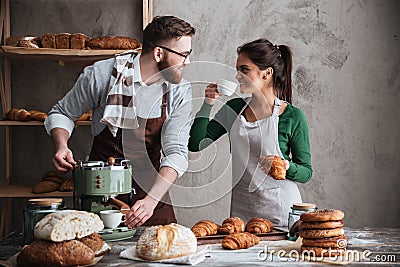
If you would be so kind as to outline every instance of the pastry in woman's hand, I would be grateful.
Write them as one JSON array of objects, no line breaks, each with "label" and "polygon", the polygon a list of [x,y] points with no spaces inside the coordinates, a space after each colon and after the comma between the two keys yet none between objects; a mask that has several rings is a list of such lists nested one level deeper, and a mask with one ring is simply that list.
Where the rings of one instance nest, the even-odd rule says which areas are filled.
[{"label": "pastry in woman's hand", "polygon": [[265,173],[273,178],[277,180],[285,180],[286,178],[286,166],[285,161],[281,158],[277,156],[262,156],[259,161],[260,167],[263,171]]}]

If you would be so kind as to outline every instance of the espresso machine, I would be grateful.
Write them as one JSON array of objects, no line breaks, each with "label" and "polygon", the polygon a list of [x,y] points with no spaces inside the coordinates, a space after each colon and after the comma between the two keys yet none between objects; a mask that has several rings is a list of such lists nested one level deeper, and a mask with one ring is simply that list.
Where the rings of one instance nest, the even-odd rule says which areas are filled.
[{"label": "espresso machine", "polygon": [[[130,209],[129,205],[116,198],[120,194],[129,194],[129,199],[131,199],[131,194],[134,194],[134,189],[132,189],[132,167],[128,164],[129,160],[110,157],[107,162],[99,161],[78,161],[73,171],[74,185],[74,209],[96,213],[98,214],[101,210],[110,209],[117,209],[126,214]],[[125,225],[114,229],[105,229],[100,233],[105,241],[112,241],[119,240],[131,237],[135,231],[134,229],[128,229]]]}]

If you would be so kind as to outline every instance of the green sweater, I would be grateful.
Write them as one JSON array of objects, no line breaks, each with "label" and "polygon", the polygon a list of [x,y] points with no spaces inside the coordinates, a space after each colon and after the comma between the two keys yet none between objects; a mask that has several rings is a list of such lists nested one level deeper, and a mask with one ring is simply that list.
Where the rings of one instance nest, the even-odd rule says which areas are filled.
[{"label": "green sweater", "polygon": [[[290,166],[286,174],[286,178],[301,183],[306,183],[311,179],[312,173],[311,159],[308,127],[305,115],[300,109],[288,104],[284,111],[279,117],[278,134],[279,145],[284,158],[290,162]],[[213,119],[209,120],[210,113],[213,106],[204,102],[195,119],[190,131],[189,148],[190,151],[199,151],[203,149],[226,133],[229,132],[237,116],[246,103],[242,98],[236,98],[229,101],[218,111]]]}]

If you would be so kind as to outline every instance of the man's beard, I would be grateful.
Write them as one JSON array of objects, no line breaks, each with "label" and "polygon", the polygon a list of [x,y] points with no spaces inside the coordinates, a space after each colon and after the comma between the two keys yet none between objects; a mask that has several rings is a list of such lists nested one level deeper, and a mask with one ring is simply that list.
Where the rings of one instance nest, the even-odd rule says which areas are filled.
[{"label": "man's beard", "polygon": [[168,57],[164,57],[163,60],[158,63],[158,68],[161,73],[166,80],[172,83],[177,84],[182,80],[182,72],[178,71],[178,66],[171,66],[167,61]]}]

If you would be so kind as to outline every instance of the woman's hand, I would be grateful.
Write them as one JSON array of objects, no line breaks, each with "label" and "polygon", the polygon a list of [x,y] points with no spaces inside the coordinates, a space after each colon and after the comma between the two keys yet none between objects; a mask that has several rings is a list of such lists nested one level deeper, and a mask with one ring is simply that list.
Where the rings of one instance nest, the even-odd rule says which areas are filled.
[{"label": "woman's hand", "polygon": [[206,87],[205,94],[205,102],[210,105],[214,105],[217,98],[218,99],[221,95],[217,89],[217,84],[213,83],[211,83]]}]

